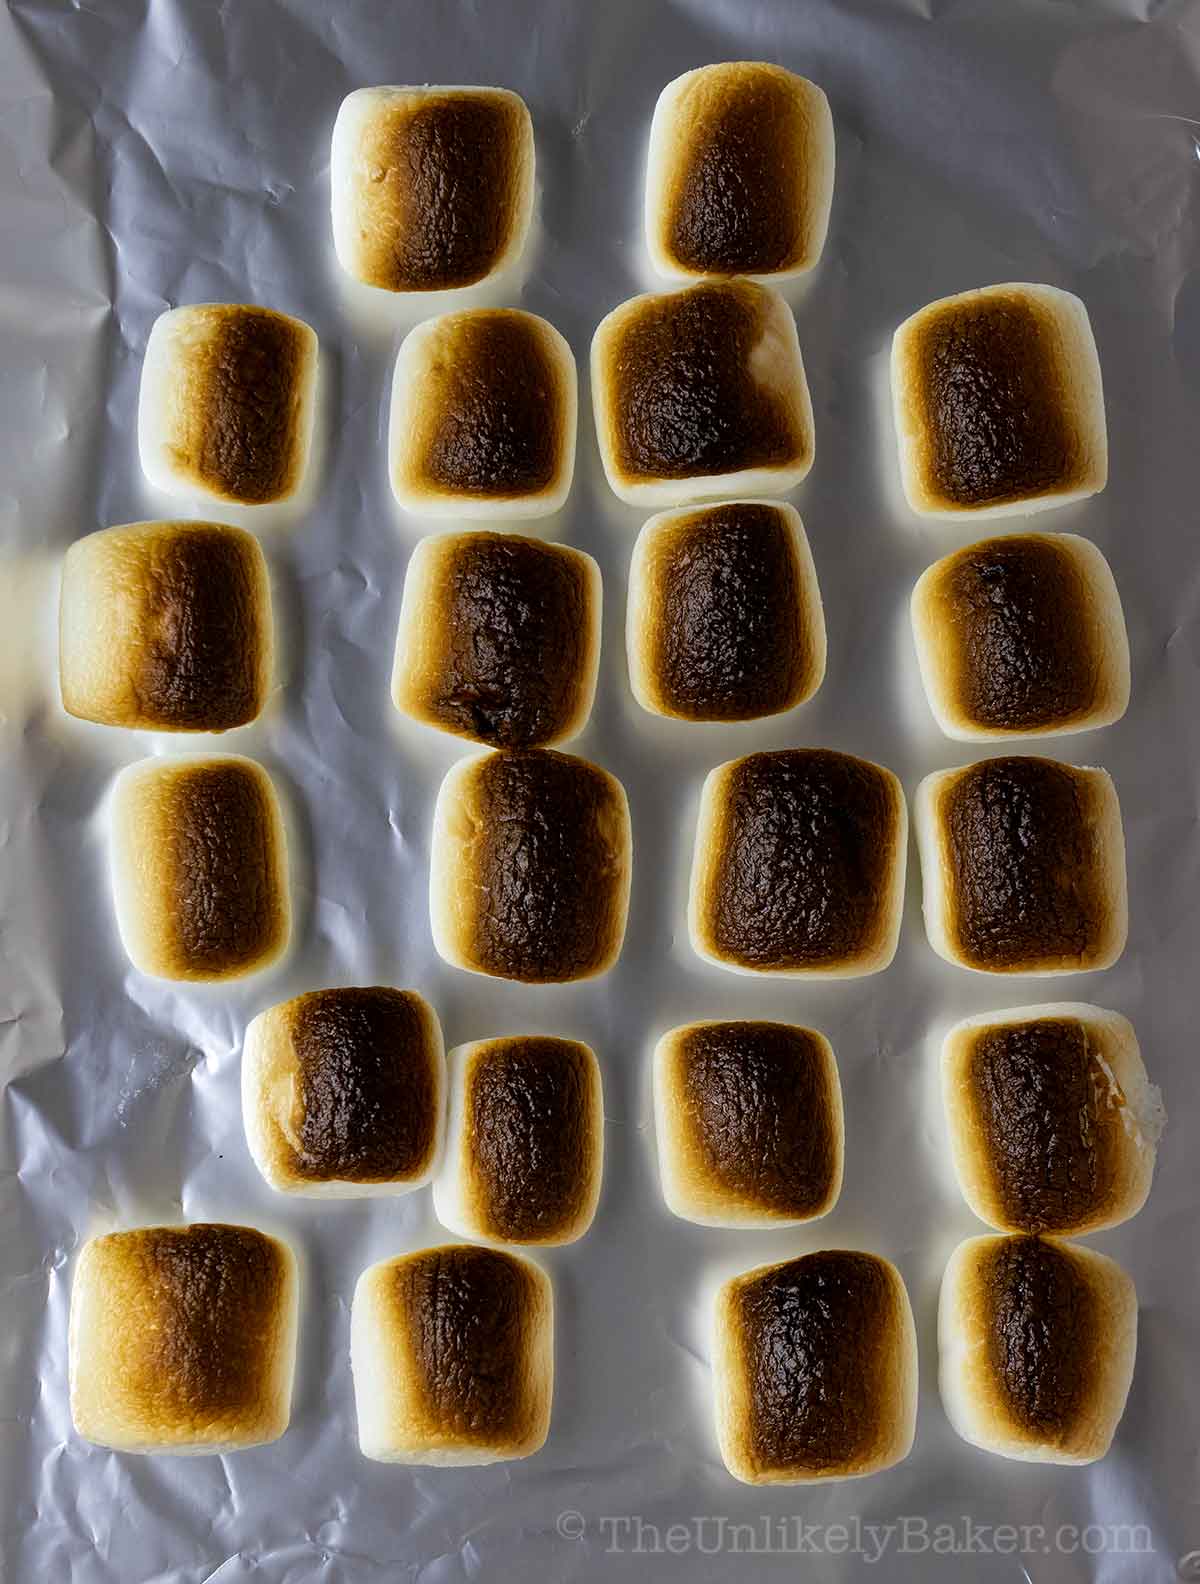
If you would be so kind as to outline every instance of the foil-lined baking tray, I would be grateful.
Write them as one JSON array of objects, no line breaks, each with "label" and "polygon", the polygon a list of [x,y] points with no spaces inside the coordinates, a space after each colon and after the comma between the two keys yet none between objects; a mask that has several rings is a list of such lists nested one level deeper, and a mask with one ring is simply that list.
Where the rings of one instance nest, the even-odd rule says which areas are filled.
[{"label": "foil-lined baking tray", "polygon": [[[5,1578],[94,1581],[820,1578],[1142,1581],[1200,1577],[1200,1268],[1196,1239],[1200,893],[1200,645],[1195,463],[1200,421],[1200,7],[1188,0],[646,0],[319,4],[316,0],[12,0],[0,20],[0,533],[3,539],[0,789],[3,1121],[0,1468]],[[1082,295],[1103,361],[1112,452],[1108,490],[1039,524],[1086,533],[1108,555],[1123,595],[1133,648],[1134,702],[1118,726],[1058,743],[1060,756],[1111,770],[1124,808],[1131,886],[1131,943],[1116,968],[1053,987],[1130,1015],[1171,1117],[1150,1202],[1134,1220],[1093,1240],[1134,1274],[1142,1305],[1133,1393],[1111,1455],[1084,1470],[1009,1463],[969,1448],[950,1431],[936,1392],[935,1310],[940,1273],[956,1241],[978,1229],[949,1177],[933,1065],[939,1036],[958,1015],[1045,999],[1045,985],[967,975],[937,960],[924,939],[914,865],[899,954],[886,974],[841,984],[757,983],[703,967],[685,944],[683,885],[701,778],[718,761],[755,747],[821,743],[876,758],[905,781],[975,756],[939,736],[918,689],[906,599],[923,566],[970,535],[912,518],[899,501],[883,383],[890,332],[917,305],[958,289],[1003,280],[1049,281]],[[605,575],[605,645],[596,711],[579,748],[623,779],[633,808],[635,868],[630,931],[616,971],[581,986],[535,990],[472,978],[442,965],[430,943],[426,895],[432,798],[462,744],[400,731],[387,690],[405,561],[424,524],[397,518],[385,478],[386,395],[403,312],[372,316],[336,272],[328,216],[328,139],[340,98],[364,83],[505,84],[529,102],[538,139],[538,240],[519,300],[569,337],[585,385],[576,489],[553,531],[596,556]],[[737,58],[777,60],[823,85],[836,117],[838,172],[830,237],[819,272],[794,305],[816,409],[817,465],[795,496],[810,536],[830,627],[827,681],[797,713],[740,729],[654,724],[631,701],[622,650],[625,576],[639,517],[607,494],[589,425],[585,361],[592,329],[610,307],[649,285],[639,225],[644,142],[659,88],[692,65]],[[163,514],[137,469],[134,411],[149,325],[165,307],[206,300],[258,301],[303,317],[321,336],[324,444],[316,492],[303,511],[261,524],[284,641],[280,686],[264,719],[221,743],[263,761],[288,794],[297,864],[297,947],[282,970],[216,991],[150,982],[129,969],[114,933],[102,813],[110,779],[125,762],[194,745],[91,727],[64,716],[57,694],[54,627],[58,563],[67,544],[94,528]],[[376,981],[420,988],[439,1010],[450,1043],[521,1030],[575,1035],[600,1053],[607,1097],[607,1175],[598,1219],[584,1241],[545,1257],[557,1291],[558,1371],[552,1436],[534,1459],[477,1470],[407,1470],[368,1463],[357,1450],[348,1356],[348,1299],[368,1262],[440,1238],[427,1195],[313,1206],[272,1194],[249,1161],[239,1114],[239,1041],[255,1011],[308,987]],[[82,1443],[69,1423],[65,1337],[72,1257],[88,1234],[121,1224],[184,1218],[243,1220],[285,1233],[304,1256],[302,1339],[292,1427],[279,1443],[226,1458],[130,1458]],[[775,1257],[826,1245],[869,1247],[897,1261],[910,1287],[922,1344],[917,1444],[906,1463],[865,1481],[797,1489],[743,1488],[723,1471],[711,1426],[706,1302],[716,1275]],[[831,1217],[801,1232],[735,1235],[672,1220],[657,1191],[646,1058],[658,1034],[685,1018],[758,1015],[803,1021],[827,1032],[839,1056],[847,1117],[846,1187]]]}]

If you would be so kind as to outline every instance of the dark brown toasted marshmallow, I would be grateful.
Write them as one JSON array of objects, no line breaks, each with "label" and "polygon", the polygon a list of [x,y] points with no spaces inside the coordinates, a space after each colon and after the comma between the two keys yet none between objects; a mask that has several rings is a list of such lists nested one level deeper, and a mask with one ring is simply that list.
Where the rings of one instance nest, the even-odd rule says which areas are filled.
[{"label": "dark brown toasted marshmallow", "polygon": [[736,276],[786,278],[810,270],[820,257],[827,230],[834,178],[834,126],[825,94],[814,84],[778,66],[756,62],[726,62],[689,71],[666,86],[658,100],[650,133],[645,212],[647,245],[654,268],[668,277]]},{"label": "dark brown toasted marshmallow", "polygon": [[281,1191],[329,1198],[404,1193],[428,1182],[436,1166],[442,1133],[445,1087],[442,1037],[435,1013],[418,993],[385,987],[352,987],[308,992],[260,1013],[247,1028],[242,1063],[243,1115],[250,1152],[267,1182]]},{"label": "dark brown toasted marshmallow", "polygon": [[64,707],[72,715],[99,723],[143,730],[219,732],[248,723],[260,713],[270,687],[273,640],[268,570],[256,538],[238,528],[204,522],[151,522],[106,529],[73,543],[64,561],[60,605],[60,681]]},{"label": "dark brown toasted marshmallow", "polygon": [[772,1022],[697,1022],[673,1030],[660,1039],[654,1058],[655,1117],[661,1182],[668,1207],[679,1217],[705,1225],[766,1227],[795,1224],[817,1218],[832,1209],[840,1192],[843,1164],[842,1104],[836,1061],[830,1043],[816,1030]]},{"label": "dark brown toasted marshmallow", "polygon": [[911,1448],[915,1426],[917,1362],[915,1330],[904,1282],[891,1262],[873,1254],[831,1250],[753,1269],[724,1284],[717,1299],[714,1375],[718,1437],[725,1465],[736,1478],[751,1484],[786,1484],[855,1477],[877,1472],[904,1459]]},{"label": "dark brown toasted marshmallow", "polygon": [[594,696],[600,651],[601,577],[595,560],[581,551],[507,533],[475,532],[422,539],[413,553],[406,576],[393,675],[393,700],[402,713],[440,730],[501,748],[544,747],[573,737],[586,725]]},{"label": "dark brown toasted marshmallow", "polygon": [[1119,594],[1105,558],[1090,542],[1075,535],[1037,533],[989,539],[945,557],[925,571],[912,594],[912,621],[925,691],[941,729],[956,739],[985,739],[1076,732],[1112,723],[1126,711],[1130,689],[1129,649]]},{"label": "dark brown toasted marshmallow", "polygon": [[375,87],[356,90],[343,101],[334,126],[330,172],[334,244],[340,264],[356,281],[395,292],[424,292],[465,288],[488,279],[517,258],[524,246],[530,222],[534,184],[534,139],[529,113],[521,97],[504,89],[449,87]]},{"label": "dark brown toasted marshmallow", "polygon": [[1036,1462],[1078,1464],[1094,1461],[1107,1453],[1127,1399],[1136,1350],[1137,1300],[1133,1282],[1114,1261],[1085,1247],[1053,1239],[1020,1235],[976,1237],[959,1245],[945,1271],[939,1311],[940,1388],[946,1412],[957,1432],[972,1444],[1007,1457]]},{"label": "dark brown toasted marshmallow", "polygon": [[808,473],[814,454],[812,409],[792,313],[778,293],[746,280],[700,284],[678,292],[634,298],[612,311],[599,325],[592,343],[592,393],[599,446],[609,484],[617,495],[635,505],[669,507],[708,497],[786,493]]},{"label": "dark brown toasted marshmallow", "polygon": [[444,1226],[464,1237],[505,1243],[552,1245],[574,1242],[589,1229],[599,1195],[603,1153],[603,1105],[599,1064],[590,1048],[576,1041],[550,1037],[524,1036],[486,1040],[459,1047],[449,1055],[450,1103],[446,1153],[433,1190],[435,1212]]},{"label": "dark brown toasted marshmallow", "polygon": [[636,543],[630,573],[627,643],[632,689],[640,704],[652,713],[690,721],[733,721],[754,719],[788,710],[814,695],[824,675],[826,642],[821,599],[803,525],[795,509],[784,503],[741,501],[660,514],[646,522]]},{"label": "dark brown toasted marshmallow", "polygon": [[80,1251],[72,1289],[69,1340],[71,1410],[77,1432],[88,1440],[123,1451],[143,1453],[223,1453],[275,1440],[288,1428],[297,1325],[297,1272],[288,1246],[250,1227],[197,1223],[189,1226],[146,1228],[94,1237]]},{"label": "dark brown toasted marshmallow", "polygon": [[740,972],[852,977],[884,969],[894,956],[902,907],[907,840],[907,817],[901,784],[889,770],[849,755],[819,748],[756,753],[720,766],[708,775],[702,795],[690,889],[689,922],[693,950],[710,962]]},{"label": "dark brown toasted marshmallow", "polygon": [[627,800],[619,781],[585,760],[546,749],[474,756],[454,766],[443,781],[435,809],[430,894],[434,943],[445,961],[470,971],[532,984],[586,979],[609,969],[620,951],[627,913],[631,864],[631,839]]},{"label": "dark brown toasted marshmallow", "polygon": [[916,822],[923,876],[925,922],[931,945],[946,960],[984,972],[1042,974],[1086,971],[1108,967],[1122,954],[1128,928],[1123,832],[1116,792],[1108,773],[1032,756],[996,757],[926,777],[917,792]]},{"label": "dark brown toasted marshmallow", "polygon": [[403,509],[428,516],[531,518],[557,511],[567,499],[573,474],[577,424],[577,382],[574,360],[565,339],[547,321],[515,309],[475,309],[446,314],[421,323],[404,339],[397,361],[393,385],[389,447],[392,490]]},{"label": "dark brown toasted marshmallow", "polygon": [[1100,367],[1086,308],[1077,297],[1050,286],[1015,283],[966,292],[931,303],[904,322],[894,335],[892,357],[892,389],[903,484],[911,508],[923,516],[1024,514],[1084,498],[1104,488],[1107,476],[1107,440]]},{"label": "dark brown toasted marshmallow", "polygon": [[294,496],[307,469],[312,436],[318,339],[308,324],[257,305],[206,304],[179,308],[160,315],[152,329],[145,353],[138,418],[141,465],[151,484],[171,494],[260,506]]},{"label": "dark brown toasted marshmallow", "polygon": [[1061,1003],[975,1016],[957,1024],[945,1038],[942,1056],[942,1087],[956,1173],[965,1197],[977,1215],[999,1230],[1078,1235],[1115,1225],[1136,1213],[1149,1193],[1158,1140],[1165,1119],[1158,1091],[1149,1083],[1132,1026],[1121,1015],[1081,1003]]},{"label": "dark brown toasted marshmallow", "polygon": [[138,971],[161,978],[196,981],[229,979],[260,970],[277,960],[287,946],[291,921],[284,828],[275,791],[266,771],[249,759],[233,755],[146,759],[126,768],[116,779],[111,804],[113,886],[120,936],[131,961]]},{"label": "dark brown toasted marshmallow", "polygon": [[361,1451],[374,1460],[429,1465],[472,1465],[528,1456],[542,1447],[549,1429],[553,1383],[553,1322],[551,1285],[545,1273],[529,1260],[498,1250],[460,1244],[424,1250],[374,1265],[362,1274],[355,1289],[351,1320],[351,1351]]}]

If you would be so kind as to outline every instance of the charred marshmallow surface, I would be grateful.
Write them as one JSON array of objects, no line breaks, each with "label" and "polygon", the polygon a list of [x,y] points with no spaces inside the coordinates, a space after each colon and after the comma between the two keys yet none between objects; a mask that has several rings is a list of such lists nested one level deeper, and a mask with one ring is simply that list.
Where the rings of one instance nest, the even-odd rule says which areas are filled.
[{"label": "charred marshmallow surface", "polygon": [[777,296],[749,281],[700,284],[679,292],[635,299],[608,316],[598,329],[592,353],[597,425],[610,479],[618,489],[672,481],[697,481],[697,493],[704,494],[703,481],[758,469],[797,481],[812,463],[813,439],[807,391],[789,312]]},{"label": "charred marshmallow surface", "polygon": [[813,84],[777,66],[758,63],[725,63],[695,70],[663,91],[652,132],[651,166],[658,168],[648,196],[647,223],[651,246],[671,273],[702,275],[751,275],[792,274],[812,267],[822,249],[832,188],[832,124],[825,96]]},{"label": "charred marshmallow surface", "polygon": [[711,824],[698,843],[693,918],[700,944],[722,962],[757,971],[846,970],[883,954],[883,943],[894,927],[896,866],[902,861],[903,800],[891,774],[868,762],[828,750],[789,750],[754,754],[725,767],[711,787]]},{"label": "charred marshmallow surface", "polygon": [[210,980],[238,976],[274,961],[287,943],[290,927],[285,841],[275,792],[265,772],[251,761],[234,756],[192,760],[155,759],[123,771],[114,796],[114,876],[122,936],[141,971],[179,980]]},{"label": "charred marshmallow surface", "polygon": [[335,238],[342,266],[363,283],[395,292],[450,290],[470,286],[488,277],[521,242],[528,224],[533,155],[532,132],[528,111],[519,96],[502,90],[408,89],[364,89],[346,99],[335,134],[331,178],[334,189]]},{"label": "charred marshmallow surface", "polygon": [[535,747],[569,737],[586,716],[594,689],[599,640],[599,577],[592,561],[576,550],[514,535],[484,532],[440,537],[423,543],[409,567],[397,654],[393,696],[400,710],[441,730],[501,748]]},{"label": "charred marshmallow surface", "polygon": [[628,901],[630,846],[628,811],[622,788],[609,775],[586,761],[545,749],[490,754],[449,775],[439,798],[431,890],[439,949],[452,961],[479,972],[528,983],[550,983],[585,978],[609,967],[620,949]]},{"label": "charred marshmallow surface", "polygon": [[951,884],[952,932],[962,957],[972,966],[1010,972],[1069,963],[1082,969],[1095,965],[1112,931],[1103,874],[1103,856],[1097,852],[1097,798],[1090,779],[1071,766],[1031,756],[994,758],[967,768],[944,790],[940,803]]},{"label": "charred marshmallow surface", "polygon": [[889,1263],[873,1255],[847,1251],[822,1251],[748,1273],[725,1286],[719,1305],[724,1397],[718,1411],[725,1460],[737,1476],[752,1483],[793,1482],[874,1472],[904,1457],[911,1441],[914,1352],[911,1317],[901,1281]]},{"label": "charred marshmallow surface", "polygon": [[996,735],[1056,731],[1108,723],[1123,711],[1128,694],[1127,646],[1115,586],[1097,551],[1072,535],[1013,535],[981,542],[938,562],[919,583],[913,611],[932,654],[933,680],[947,718],[974,734]]},{"label": "charred marshmallow surface", "polygon": [[97,1238],[85,1245],[76,1273],[72,1307],[72,1408],[77,1428],[88,1439],[133,1450],[207,1450],[271,1440],[281,1434],[288,1421],[294,1327],[295,1277],[291,1255],[276,1241],[249,1227],[196,1223],[186,1227],[138,1229]]},{"label": "charred marshmallow surface", "polygon": [[266,563],[255,539],[238,528],[203,522],[153,522],[109,529],[77,541],[67,553],[63,574],[60,633],[60,671],[64,708],[81,718],[132,729],[218,732],[245,724],[260,714],[269,688],[272,627]]},{"label": "charred marshmallow surface", "polygon": [[143,460],[154,481],[173,488],[190,485],[215,498],[252,506],[286,499],[296,491],[307,464],[312,418],[312,388],[317,338],[308,326],[286,315],[257,306],[213,304],[181,308],[163,316],[155,323],[147,349],[139,427],[144,440]]},{"label": "charred marshmallow surface", "polygon": [[665,1086],[658,1103],[670,1113],[659,1148],[675,1146],[678,1157],[669,1162],[678,1192],[696,1201],[706,1221],[719,1219],[722,1209],[734,1219],[805,1220],[825,1213],[835,1200],[841,1180],[842,1132],[836,1068],[827,1042],[811,1030],[767,1021],[696,1024],[679,1031],[668,1043],[658,1081]]},{"label": "charred marshmallow surface", "polygon": [[1092,494],[1103,487],[1107,477],[1107,446],[1100,371],[1085,305],[1069,294],[1043,285],[1016,283],[967,292],[925,306],[896,331],[892,363],[893,396],[906,493],[915,510],[937,514],[1035,510]]},{"label": "charred marshmallow surface", "polygon": [[529,1455],[543,1444],[549,1427],[553,1379],[552,1296],[548,1277],[529,1261],[495,1250],[464,1244],[427,1249],[368,1268],[356,1286],[351,1319],[351,1348],[361,1447],[368,1458],[422,1464],[476,1464]]},{"label": "charred marshmallow surface", "polygon": [[629,637],[641,664],[641,692],[659,713],[683,720],[749,720],[785,711],[811,697],[824,671],[824,625],[810,560],[785,509],[763,502],[739,502],[664,517],[647,526],[639,551],[640,585],[630,617],[638,627]]}]

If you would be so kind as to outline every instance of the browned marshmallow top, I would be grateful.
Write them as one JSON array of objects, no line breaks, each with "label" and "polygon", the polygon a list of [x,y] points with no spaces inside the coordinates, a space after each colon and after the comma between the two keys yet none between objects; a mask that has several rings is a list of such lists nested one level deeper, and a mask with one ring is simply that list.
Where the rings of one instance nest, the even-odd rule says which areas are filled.
[{"label": "browned marshmallow top", "polygon": [[464,794],[470,805],[472,832],[460,856],[461,872],[475,893],[474,914],[466,946],[473,965],[486,973],[531,983],[567,981],[599,971],[610,961],[623,933],[628,861],[628,830],[623,798],[609,776],[586,761],[544,749],[489,755],[478,764]]},{"label": "browned marshmallow top", "polygon": [[605,342],[601,365],[611,384],[611,445],[617,470],[632,481],[689,479],[759,468],[780,468],[798,464],[811,455],[812,442],[791,399],[761,380],[754,356],[776,302],[772,295],[748,281],[700,285],[679,292],[642,299],[624,316]]},{"label": "browned marshmallow top", "polygon": [[1099,1373],[1104,1316],[1091,1282],[1070,1250],[1037,1237],[1019,1235],[994,1241],[983,1255],[977,1278],[983,1307],[981,1323],[991,1372],[1007,1412],[1022,1431],[1041,1442],[1066,1443],[1089,1410]]},{"label": "browned marshmallow top", "polygon": [[592,1058],[586,1047],[571,1041],[544,1036],[491,1040],[471,1061],[464,1108],[465,1148],[487,1236],[524,1244],[551,1240],[565,1234],[578,1223],[588,1204],[597,1165],[594,1131],[596,1124]]},{"label": "browned marshmallow top", "polygon": [[927,595],[927,610],[936,619],[948,664],[948,683],[955,709],[974,726],[995,731],[1028,731],[1071,726],[1103,707],[1111,690],[1092,589],[1069,542],[1060,544],[1046,535],[1017,535],[984,541],[948,559]]},{"label": "browned marshmallow top", "polygon": [[271,788],[261,771],[239,762],[218,762],[173,766],[169,776],[140,793],[156,800],[162,846],[154,856],[163,876],[163,905],[167,935],[161,949],[180,977],[213,977],[237,971],[274,952],[287,932],[286,876]]},{"label": "browned marshmallow top", "polygon": [[430,723],[499,748],[533,747],[566,734],[582,707],[596,633],[589,570],[583,559],[561,547],[509,534],[475,533],[456,537],[437,557],[426,600],[414,620],[437,627],[438,637],[425,651],[433,656],[428,667],[399,681],[406,703]]},{"label": "browned marshmallow top", "polygon": [[563,429],[570,397],[560,357],[542,322],[517,310],[473,310],[446,316],[432,333],[429,347],[422,347],[421,388],[405,463],[406,481],[411,488],[502,501],[540,493],[552,486],[563,465]]},{"label": "browned marshmallow top", "polygon": [[669,1105],[683,1109],[687,1167],[731,1203],[785,1219],[811,1217],[827,1209],[840,1173],[841,1138],[833,1074],[826,1045],[810,1029],[770,1022],[728,1022],[694,1025],[682,1033],[671,1047]]},{"label": "browned marshmallow top", "polygon": [[256,717],[263,705],[261,654],[269,641],[259,559],[248,537],[222,525],[201,523],[166,525],[149,552],[144,570],[146,582],[143,622],[134,689],[143,716],[171,729],[219,731],[245,724]]},{"label": "browned marshmallow top", "polygon": [[528,154],[528,113],[515,95],[445,92],[393,96],[373,113],[361,135],[351,197],[359,224],[357,272],[367,284],[395,291],[429,291],[462,288],[484,279],[502,259],[522,218],[522,193]]},{"label": "browned marshmallow top", "polygon": [[311,332],[296,320],[268,309],[253,306],[209,305],[188,309],[188,336],[179,375],[182,396],[180,426],[170,446],[172,466],[205,488],[227,500],[259,505],[282,498],[294,489],[305,466],[307,438],[300,420],[311,350]]},{"label": "browned marshmallow top", "polygon": [[845,754],[817,749],[756,753],[736,762],[719,785],[720,810],[714,822],[702,923],[715,955],[750,969],[789,970],[847,965],[876,950],[885,930],[899,833],[897,795],[890,778],[879,767]]},{"label": "browned marshmallow top", "polygon": [[1066,493],[1089,482],[1088,461],[1077,421],[1056,316],[1044,303],[1017,291],[950,303],[923,319],[911,354],[911,391],[923,437],[923,473],[947,507],[993,507],[1047,493]]},{"label": "browned marshmallow top", "polygon": [[390,1272],[395,1308],[402,1320],[415,1377],[413,1387],[426,1420],[442,1436],[474,1443],[512,1443],[525,1439],[536,1408],[530,1356],[533,1333],[541,1317],[544,1297],[534,1274],[526,1264],[498,1251],[467,1245],[433,1249],[396,1263]]},{"label": "browned marshmallow top", "polygon": [[901,1344],[894,1279],[886,1265],[874,1256],[846,1251],[827,1251],[796,1258],[745,1280],[738,1290],[736,1311],[749,1385],[751,1457],[760,1471],[824,1473],[869,1461],[879,1445],[891,1439],[896,1417]]},{"label": "browned marshmallow top", "polygon": [[1001,971],[1064,963],[1087,967],[1102,953],[1110,933],[1109,907],[1104,884],[1104,859],[1096,850],[1097,793],[1090,777],[1068,765],[1036,756],[990,758],[967,768],[947,786],[940,800],[952,889],[948,905],[948,934],[970,966]]},{"label": "browned marshmallow top", "polygon": [[436,1148],[439,1115],[437,1053],[430,1036],[428,1014],[423,1002],[414,994],[385,987],[331,989],[307,993],[291,1003],[291,1038],[297,1066],[296,1149],[292,1165],[298,1176],[316,1181],[382,1182],[420,1175],[428,1166]]},{"label": "browned marshmallow top", "polygon": [[661,525],[648,561],[645,620],[646,666],[659,707],[672,716],[693,720],[745,720],[787,710],[811,691],[819,656],[795,541],[786,516],[765,503],[735,503],[701,509]]},{"label": "browned marshmallow top", "polygon": [[1051,1017],[1013,1024],[999,1024],[972,1032],[963,1070],[964,1098],[1002,1224],[1034,1232],[1068,1232],[1086,1227],[1124,1192],[1124,1167],[1129,1145],[1125,1116],[1127,1102],[1089,1026],[1074,1017]]},{"label": "browned marshmallow top", "polygon": [[827,157],[819,142],[826,129],[815,120],[818,101],[809,86],[781,68],[759,63],[730,63],[703,71],[684,85],[673,111],[679,152],[672,158],[663,196],[662,243],[667,254],[681,267],[700,274],[761,275],[804,268],[813,262],[816,245],[810,188],[814,162]]},{"label": "browned marshmallow top", "polygon": [[139,1424],[148,1438],[164,1432],[173,1440],[192,1432],[201,1440],[216,1425],[224,1435],[239,1421],[252,1430],[255,1416],[272,1413],[275,1390],[273,1365],[285,1331],[284,1300],[289,1274],[285,1253],[274,1240],[250,1228],[213,1223],[174,1228],[150,1228],[113,1234],[92,1245],[94,1304],[104,1302],[120,1316],[119,1377],[114,1384],[125,1422]]}]

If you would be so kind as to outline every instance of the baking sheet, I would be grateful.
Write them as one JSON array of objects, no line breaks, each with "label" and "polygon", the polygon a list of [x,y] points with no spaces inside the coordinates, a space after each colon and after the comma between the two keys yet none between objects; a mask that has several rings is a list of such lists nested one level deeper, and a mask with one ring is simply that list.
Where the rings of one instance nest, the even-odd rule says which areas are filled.
[{"label": "baking sheet", "polygon": [[[1195,1143],[1200,920],[1198,563],[1194,471],[1200,423],[1200,8],[1190,0],[766,0],[321,4],[319,0],[14,0],[0,17],[0,533],[3,537],[0,798],[0,1070],[4,1078],[0,1243],[0,1480],[6,1577],[90,1581],[725,1578],[1065,1580],[1200,1577],[1198,1321]],[[1088,302],[1103,362],[1112,453],[1107,492],[1038,524],[1088,534],[1109,556],[1125,601],[1133,652],[1134,701],[1124,722],[1049,750],[1112,771],[1124,806],[1131,887],[1131,944],[1115,969],[1054,983],[969,976],[937,960],[922,935],[914,854],[900,952],[885,975],[826,987],[756,982],[706,969],[687,952],[684,863],[703,773],[730,754],[791,743],[842,747],[892,766],[911,792],[924,772],[977,756],[939,737],[920,695],[907,623],[907,592],[925,564],[972,535],[917,523],[899,502],[881,381],[891,329],[920,303],[967,286],[1025,278],[1069,287]],[[328,219],[328,138],[341,97],[364,83],[503,83],[527,98],[538,138],[539,237],[520,301],[562,329],[580,361],[582,424],[576,487],[553,531],[595,555],[606,579],[605,648],[595,715],[578,747],[624,780],[633,810],[635,866],[630,932],[617,970],[578,988],[530,989],[473,978],[444,966],[431,949],[426,898],[430,817],[438,779],[465,745],[399,730],[387,690],[404,563],[424,524],[397,519],[385,478],[386,390],[404,317],[371,316],[336,273]],[[638,228],[643,147],[656,94],[678,72],[723,57],[776,59],[824,85],[836,119],[838,170],[830,239],[817,277],[795,305],[817,415],[817,465],[796,496],[812,543],[829,625],[829,674],[816,700],[790,715],[739,729],[654,725],[631,702],[623,659],[624,577],[639,517],[606,493],[590,428],[585,362],[591,331],[611,306],[651,284]],[[108,890],[102,807],[113,772],[140,756],[197,747],[72,722],[57,702],[54,630],[57,566],[68,542],[98,527],[164,514],[135,463],[136,384],[150,323],[165,307],[205,300],[258,301],[304,317],[320,334],[326,449],[314,497],[303,510],[262,524],[285,646],[278,692],[262,721],[219,742],[262,760],[288,795],[294,822],[298,943],[280,971],[217,991],[152,983],[131,971],[118,948]],[[580,1244],[546,1255],[558,1296],[558,1376],[550,1442],[530,1461],[477,1470],[413,1471],[367,1463],[355,1445],[347,1307],[357,1273],[371,1261],[441,1238],[428,1197],[295,1206],[261,1182],[247,1154],[239,1117],[239,1039],[256,1010],[309,987],[378,981],[420,988],[439,1010],[449,1043],[521,1030],[569,1034],[593,1044],[604,1066],[607,1174],[597,1223]],[[1142,1303],[1134,1389],[1113,1452],[1088,1470],[1020,1466],[970,1449],[949,1430],[936,1393],[935,1311],[939,1275],[955,1242],[979,1229],[948,1178],[933,1066],[938,1036],[958,1015],[1058,997],[1092,1000],[1131,1016],[1171,1116],[1150,1201],[1134,1222],[1092,1240],[1132,1271]],[[82,1443],[68,1420],[65,1335],[71,1265],[82,1238],[112,1226],[179,1217],[246,1221],[287,1234],[304,1256],[302,1338],[292,1427],[278,1444],[220,1459],[131,1458]],[[749,1490],[724,1473],[711,1429],[705,1303],[717,1274],[820,1246],[864,1246],[893,1258],[909,1283],[922,1343],[917,1444],[905,1464],[869,1480],[807,1489]],[[788,1017],[824,1029],[839,1056],[848,1124],[845,1189],[834,1213],[806,1231],[747,1235],[692,1227],[667,1216],[657,1188],[646,1059],[656,1037],[678,1020],[730,1016]]]}]

